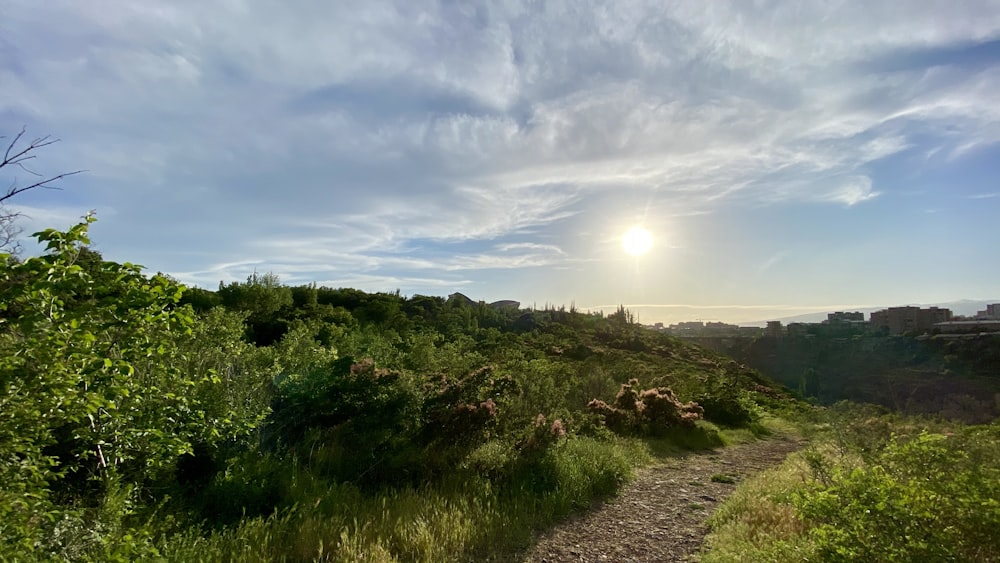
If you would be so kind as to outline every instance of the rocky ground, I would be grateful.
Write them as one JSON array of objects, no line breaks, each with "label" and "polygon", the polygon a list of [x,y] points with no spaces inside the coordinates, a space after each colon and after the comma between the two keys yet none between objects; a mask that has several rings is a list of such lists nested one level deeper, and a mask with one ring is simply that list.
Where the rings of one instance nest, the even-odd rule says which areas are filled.
[{"label": "rocky ground", "polygon": [[[741,479],[779,463],[790,453],[802,447],[805,443],[792,438],[766,440],[717,450],[686,455],[643,470],[618,496],[583,515],[565,522],[544,534],[521,559],[526,563],[589,562],[610,562],[621,563],[687,561],[699,550],[708,531],[705,521],[714,509],[730,494]],[[732,477],[732,483],[718,481],[729,481],[724,476]]]}]

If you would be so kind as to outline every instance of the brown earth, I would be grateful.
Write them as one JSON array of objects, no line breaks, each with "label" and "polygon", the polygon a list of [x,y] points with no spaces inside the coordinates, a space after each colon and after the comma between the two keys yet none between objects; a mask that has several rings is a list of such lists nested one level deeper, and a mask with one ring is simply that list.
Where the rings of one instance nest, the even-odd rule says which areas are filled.
[{"label": "brown earth", "polygon": [[690,561],[700,548],[708,531],[705,520],[734,489],[737,484],[712,481],[713,476],[732,476],[736,483],[750,475],[780,463],[788,454],[801,448],[805,442],[795,438],[775,438],[722,449],[688,454],[642,470],[620,494],[585,514],[569,520],[546,532],[520,560],[526,563],[592,562],[636,563],[641,562]]}]

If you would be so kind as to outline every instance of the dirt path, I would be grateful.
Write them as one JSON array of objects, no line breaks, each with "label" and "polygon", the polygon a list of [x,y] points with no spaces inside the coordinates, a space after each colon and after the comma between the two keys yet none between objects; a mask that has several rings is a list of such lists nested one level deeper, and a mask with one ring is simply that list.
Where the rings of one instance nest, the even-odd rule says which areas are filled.
[{"label": "dirt path", "polygon": [[737,485],[712,481],[713,475],[731,475],[737,480],[777,464],[790,453],[802,447],[805,443],[792,439],[774,439],[680,457],[643,470],[619,495],[586,514],[568,521],[546,533],[522,560],[526,563],[590,562],[634,563],[639,562],[687,561],[700,547],[708,530],[704,523],[709,515]]}]

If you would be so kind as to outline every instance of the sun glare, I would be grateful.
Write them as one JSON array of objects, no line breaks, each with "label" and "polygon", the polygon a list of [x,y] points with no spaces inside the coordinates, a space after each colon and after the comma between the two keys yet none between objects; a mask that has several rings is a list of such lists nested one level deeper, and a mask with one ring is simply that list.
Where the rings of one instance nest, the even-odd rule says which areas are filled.
[{"label": "sun glare", "polygon": [[625,251],[629,254],[636,257],[646,254],[652,248],[653,242],[653,237],[651,232],[640,226],[635,226],[624,233],[621,238],[622,246]]}]

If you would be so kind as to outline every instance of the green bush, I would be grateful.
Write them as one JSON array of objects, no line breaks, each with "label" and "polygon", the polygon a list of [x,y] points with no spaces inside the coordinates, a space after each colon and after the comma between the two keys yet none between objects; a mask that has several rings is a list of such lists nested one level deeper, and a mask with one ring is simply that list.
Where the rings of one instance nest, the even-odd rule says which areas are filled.
[{"label": "green bush", "polygon": [[268,441],[279,451],[293,451],[309,461],[315,470],[334,478],[351,480],[363,477],[377,482],[383,473],[382,465],[414,436],[420,427],[423,395],[413,378],[403,373],[377,368],[371,360],[356,362],[348,357],[334,360],[305,374],[290,374],[279,382],[271,416],[268,420]]},{"label": "green bush", "polygon": [[828,480],[829,485],[815,487],[797,495],[796,505],[807,520],[813,524],[809,534],[825,561],[894,561],[986,561],[1000,558],[1000,492],[1000,458],[997,454],[996,433],[972,430],[960,437],[924,432],[912,439],[892,438],[875,463],[853,468],[835,468]]},{"label": "green bush", "polygon": [[[192,453],[195,444],[213,445],[246,435],[255,425],[260,414],[236,410],[227,401],[218,372],[189,364],[185,337],[198,325],[189,308],[177,305],[185,288],[163,275],[145,276],[140,266],[106,261],[85,248],[92,216],[67,231],[46,230],[35,235],[46,247],[46,254],[21,261],[0,254],[0,546],[0,551],[15,558],[42,546],[61,533],[58,525],[79,521],[83,527],[99,531],[109,512],[101,507],[124,505],[109,503],[118,487],[129,491],[128,498],[156,498],[152,485],[170,479],[179,457]],[[128,553],[135,535],[124,531],[118,544]],[[123,512],[115,529],[127,527],[135,518]],[[137,515],[145,503],[132,503]],[[117,548],[111,547],[106,555],[113,556]]]},{"label": "green bush", "polygon": [[733,393],[722,395],[704,393],[697,396],[695,400],[704,410],[704,418],[709,421],[731,427],[747,427],[759,418],[756,411],[756,407],[751,400],[740,394]]}]

